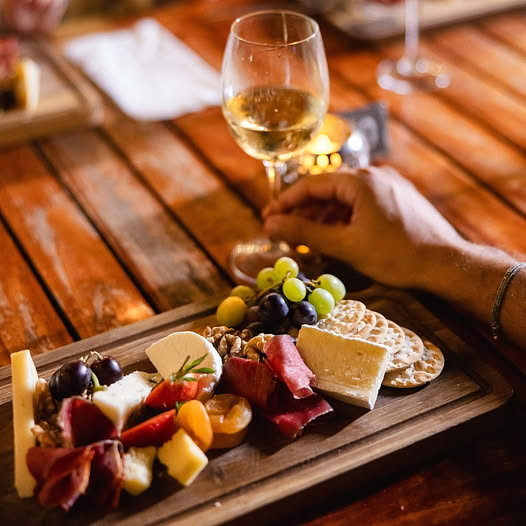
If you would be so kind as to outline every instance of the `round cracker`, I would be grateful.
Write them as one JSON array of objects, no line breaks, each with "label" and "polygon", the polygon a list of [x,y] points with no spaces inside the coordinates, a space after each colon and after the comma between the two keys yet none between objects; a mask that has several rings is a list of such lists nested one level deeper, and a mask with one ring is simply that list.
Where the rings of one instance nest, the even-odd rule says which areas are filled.
[{"label": "round cracker", "polygon": [[433,380],[442,372],[444,365],[444,358],[443,354],[438,347],[428,341],[424,341],[424,350],[422,358],[405,369],[385,374],[382,385],[398,388],[412,388],[420,386]]},{"label": "round cracker", "polygon": [[338,334],[345,335],[355,334],[362,329],[364,324],[362,321],[366,311],[366,307],[363,303],[356,300],[341,300],[336,305],[332,312],[327,316],[319,320],[316,326],[321,329],[327,330]]},{"label": "round cracker", "polygon": [[387,368],[387,372],[398,371],[410,366],[422,358],[424,351],[424,345],[420,337],[415,333],[409,329],[402,327],[401,328],[405,336],[405,340],[401,348],[393,355],[391,355]]},{"label": "round cracker", "polygon": [[364,317],[369,313],[373,314],[375,318],[374,326],[372,323],[369,329],[365,328],[358,336],[363,338],[373,343],[381,344],[385,338],[388,328],[388,320],[381,314],[377,312],[367,310]]},{"label": "round cracker", "polygon": [[[387,329],[382,341],[375,341],[375,343],[379,343],[387,347],[391,358],[393,356],[404,346],[406,337],[401,327],[391,320],[387,319]],[[365,340],[371,341],[368,336]]]}]

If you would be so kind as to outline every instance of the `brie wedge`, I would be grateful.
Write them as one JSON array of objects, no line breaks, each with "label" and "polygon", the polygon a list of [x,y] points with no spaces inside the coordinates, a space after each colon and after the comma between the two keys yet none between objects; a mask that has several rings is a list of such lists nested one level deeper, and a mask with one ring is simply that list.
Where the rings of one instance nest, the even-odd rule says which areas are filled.
[{"label": "brie wedge", "polygon": [[35,424],[34,415],[33,396],[38,376],[29,350],[24,350],[11,354],[12,383],[13,395],[12,399],[13,411],[15,481],[14,485],[20,498],[32,497],[36,481],[29,471],[26,460],[27,453],[30,448],[36,445],[36,440],[31,430]]},{"label": "brie wedge", "polygon": [[154,384],[148,380],[152,375],[148,373],[136,371],[125,376],[120,380],[112,384],[106,389],[102,391],[96,391],[93,395],[93,403],[114,423],[117,430],[120,433],[131,413],[136,410],[148,395],[152,389]]},{"label": "brie wedge", "polygon": [[389,353],[385,346],[376,344],[357,338],[351,338],[342,336],[310,326],[304,325],[300,330],[297,340],[297,347],[299,352],[306,364],[316,376],[313,386],[328,395],[354,405],[370,409],[374,407],[381,384],[388,364]]}]

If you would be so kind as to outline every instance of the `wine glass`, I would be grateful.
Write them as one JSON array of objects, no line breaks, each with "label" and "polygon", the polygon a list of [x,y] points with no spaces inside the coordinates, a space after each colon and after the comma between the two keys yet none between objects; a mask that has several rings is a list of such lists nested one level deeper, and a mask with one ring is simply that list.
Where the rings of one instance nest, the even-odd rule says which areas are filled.
[{"label": "wine glass", "polygon": [[[396,61],[388,59],[382,61],[377,70],[377,82],[383,88],[403,95],[420,90],[435,90],[448,87],[450,81],[450,77],[441,64],[421,56],[419,52],[419,0],[405,0],[405,47],[403,56]],[[394,3],[398,0],[372,0],[384,3]]]},{"label": "wine glass", "polygon": [[[320,129],[327,111],[329,92],[329,80],[327,63],[318,23],[301,13],[281,10],[268,10],[249,14],[234,20],[224,54],[222,69],[222,101],[223,114],[238,145],[249,155],[263,161],[274,200],[279,195],[282,177],[286,171],[286,161],[302,152]],[[262,239],[236,245],[231,253],[230,264],[232,271],[238,280],[253,283],[258,271],[265,266],[272,265],[275,260],[284,255],[296,257],[296,253],[285,243]]]}]

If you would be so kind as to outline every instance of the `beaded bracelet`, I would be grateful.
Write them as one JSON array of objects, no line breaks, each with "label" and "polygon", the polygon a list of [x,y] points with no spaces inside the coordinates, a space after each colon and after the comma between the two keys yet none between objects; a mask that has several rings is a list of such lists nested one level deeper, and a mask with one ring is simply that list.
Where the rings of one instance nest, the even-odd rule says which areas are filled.
[{"label": "beaded bracelet", "polygon": [[499,336],[500,326],[500,313],[504,297],[510,282],[512,279],[521,269],[526,267],[526,263],[519,262],[511,266],[506,272],[498,288],[492,312],[491,317],[491,326],[492,336],[494,340],[497,340]]}]

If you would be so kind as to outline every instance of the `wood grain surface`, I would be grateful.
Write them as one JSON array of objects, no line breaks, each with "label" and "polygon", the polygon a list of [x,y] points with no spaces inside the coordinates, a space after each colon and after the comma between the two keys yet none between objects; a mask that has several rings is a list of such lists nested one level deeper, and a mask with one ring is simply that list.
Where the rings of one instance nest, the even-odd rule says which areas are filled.
[{"label": "wood grain surface", "polygon": [[[137,123],[122,115],[103,94],[104,122],[98,130],[67,133],[0,153],[0,323],[0,364],[6,364],[10,352],[28,346],[36,355],[68,342],[90,337],[58,351],[56,361],[104,340],[104,330],[115,328],[124,339],[132,334],[129,323],[141,319],[147,325],[152,314],[178,305],[183,317],[195,312],[193,303],[224,292],[229,286],[228,254],[234,243],[262,234],[258,211],[269,199],[268,187],[261,164],[245,155],[231,138],[219,108],[211,108],[164,123]],[[526,13],[525,9],[430,32],[423,37],[424,49],[441,59],[454,72],[452,87],[443,92],[401,97],[378,89],[374,74],[380,59],[400,51],[400,40],[380,45],[358,43],[320,19],[331,75],[331,110],[340,112],[380,98],[390,106],[391,154],[385,159],[416,185],[467,239],[500,247],[523,257],[526,252]],[[503,373],[518,393],[510,416],[493,429],[487,428],[467,447],[458,445],[412,467],[397,466],[398,472],[388,476],[379,472],[372,482],[325,500],[306,514],[301,502],[293,503],[293,522],[321,525],[349,524],[383,526],[526,525],[524,506],[526,487],[524,451],[526,353],[505,343],[491,344],[485,327],[454,312],[434,297],[420,298],[491,365]],[[192,0],[170,4],[149,13],[219,70],[230,23],[236,16],[277,4],[256,0]],[[55,33],[58,45],[77,35],[123,27],[136,19],[92,18],[69,23]],[[169,324],[170,312],[159,315]],[[291,1],[279,4],[296,8]]]}]

